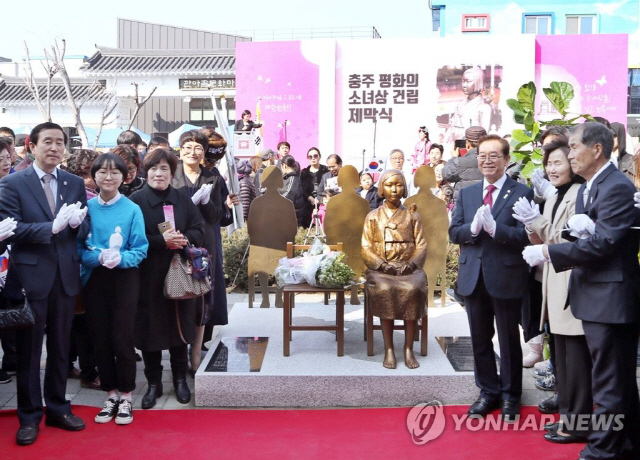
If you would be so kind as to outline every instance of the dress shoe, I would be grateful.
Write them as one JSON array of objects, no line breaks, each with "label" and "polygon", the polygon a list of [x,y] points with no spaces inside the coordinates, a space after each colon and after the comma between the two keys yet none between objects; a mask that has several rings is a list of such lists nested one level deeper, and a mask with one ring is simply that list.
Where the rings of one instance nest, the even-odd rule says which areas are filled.
[{"label": "dress shoe", "polygon": [[162,383],[150,383],[147,391],[142,400],[141,405],[141,409],[149,409],[154,407],[156,403],[157,398],[163,396],[163,388]]},{"label": "dress shoe", "polygon": [[557,431],[560,426],[560,422],[551,422],[544,425],[543,428],[546,431]]},{"label": "dress shoe", "polygon": [[580,443],[586,443],[588,439],[570,434],[565,435],[561,435],[556,432],[558,431],[552,431],[544,434],[544,439],[550,442],[555,443],[561,444]]},{"label": "dress shoe", "polygon": [[547,399],[542,401],[538,406],[538,410],[542,413],[547,414],[554,414],[559,412],[557,397],[557,393],[551,397]]},{"label": "dress shoe", "polygon": [[481,396],[472,404],[468,411],[468,415],[474,417],[484,417],[491,412],[496,409],[500,407],[500,403],[499,399],[493,399]]},{"label": "dress shoe", "polygon": [[174,387],[177,401],[182,404],[186,404],[190,402],[191,394],[186,381],[186,378],[180,378],[174,380]]},{"label": "dress shoe", "polygon": [[503,400],[501,407],[501,414],[502,418],[505,423],[514,423],[518,420],[519,416],[520,404],[519,402],[513,401]]},{"label": "dress shoe", "polygon": [[38,425],[28,424],[20,426],[20,427],[16,435],[16,443],[19,445],[28,445],[32,444],[36,441],[39,430]]},{"label": "dress shoe", "polygon": [[99,390],[101,389],[101,383],[99,377],[94,378],[96,379],[90,381],[88,380],[81,379],[80,385],[82,388],[86,388],[90,389]]},{"label": "dress shoe", "polygon": [[64,415],[47,415],[45,419],[45,425],[48,426],[60,428],[69,431],[79,431],[84,429],[85,427],[83,420],[73,414],[69,413]]}]

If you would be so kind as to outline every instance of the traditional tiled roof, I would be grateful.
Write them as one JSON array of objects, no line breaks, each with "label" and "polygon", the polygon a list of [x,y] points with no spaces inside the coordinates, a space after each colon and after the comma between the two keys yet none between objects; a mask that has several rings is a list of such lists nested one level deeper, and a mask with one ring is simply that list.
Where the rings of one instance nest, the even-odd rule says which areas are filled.
[{"label": "traditional tiled roof", "polygon": [[[24,81],[20,79],[0,79],[0,103],[4,106],[22,106],[35,105],[35,100]],[[88,97],[85,104],[99,104],[108,99],[110,95],[106,92],[101,84],[88,81],[71,81],[71,88],[74,99],[78,102]],[[58,81],[52,81],[50,88],[51,105],[67,105],[67,96],[62,82]],[[38,90],[43,102],[46,101],[47,93],[47,81],[37,80]]]},{"label": "traditional tiled roof", "polygon": [[204,75],[232,75],[235,71],[235,50],[231,49],[205,50],[127,50],[102,47],[98,47],[98,51],[91,57],[87,61],[83,68],[86,75],[90,77],[119,76],[140,76],[185,75],[191,76]]}]

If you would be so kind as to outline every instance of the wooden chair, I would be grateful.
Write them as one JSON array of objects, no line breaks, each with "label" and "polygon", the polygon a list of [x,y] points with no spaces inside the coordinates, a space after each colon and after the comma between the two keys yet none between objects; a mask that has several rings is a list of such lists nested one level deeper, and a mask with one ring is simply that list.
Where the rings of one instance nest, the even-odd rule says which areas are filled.
[{"label": "wooden chair", "polygon": [[[381,324],[374,325],[373,316],[372,311],[369,304],[370,300],[367,295],[366,289],[365,287],[364,306],[364,320],[365,324],[364,333],[364,339],[367,343],[367,356],[374,356],[373,346],[374,348],[374,330],[381,330]],[[420,340],[420,354],[423,356],[427,356],[428,352],[427,344],[428,330],[428,314],[419,320],[419,324],[416,333],[417,337],[413,340]],[[404,324],[394,324],[393,330],[404,330]]]},{"label": "wooden chair", "polygon": [[[328,288],[313,286],[305,283],[299,284],[285,285],[282,290],[284,295],[283,318],[283,356],[290,356],[290,343],[293,331],[335,331],[337,343],[337,356],[344,356],[344,288]],[[298,293],[324,293],[326,299],[328,294],[334,292],[336,295],[336,324],[327,326],[301,326],[292,324],[292,310],[295,304],[295,295]],[[293,258],[295,251],[300,250],[309,249],[311,245],[297,245],[287,242],[287,258]],[[330,249],[334,251],[342,251],[342,242],[334,245],[329,245]]]}]

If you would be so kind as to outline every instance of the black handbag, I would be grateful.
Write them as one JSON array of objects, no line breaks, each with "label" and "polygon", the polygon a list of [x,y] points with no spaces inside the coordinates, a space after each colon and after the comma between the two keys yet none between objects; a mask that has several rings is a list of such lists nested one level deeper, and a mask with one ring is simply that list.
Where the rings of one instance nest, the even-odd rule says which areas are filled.
[{"label": "black handbag", "polygon": [[[31,327],[35,324],[35,317],[25,292],[22,288],[22,299],[11,299],[4,296],[0,297],[0,330],[13,330]],[[9,267],[11,267],[12,259],[9,250]]]},{"label": "black handbag", "polygon": [[31,327],[35,324],[35,319],[33,311],[28,300],[24,294],[24,289],[23,292],[23,299],[10,299],[3,297],[0,302],[0,330],[13,330]]}]

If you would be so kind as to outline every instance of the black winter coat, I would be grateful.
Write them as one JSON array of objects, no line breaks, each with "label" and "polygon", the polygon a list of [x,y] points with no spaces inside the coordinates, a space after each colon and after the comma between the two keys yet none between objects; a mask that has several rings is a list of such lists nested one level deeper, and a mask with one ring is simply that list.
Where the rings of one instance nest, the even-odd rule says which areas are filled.
[{"label": "black winter coat", "polygon": [[164,283],[174,252],[166,247],[163,237],[157,225],[165,221],[163,205],[173,205],[176,228],[194,245],[201,246],[204,240],[205,226],[202,216],[187,194],[179,192],[171,186],[168,190],[168,194],[164,198],[147,184],[129,198],[140,207],[145,221],[145,231],[149,244],[147,258],[142,261],[139,267],[141,287],[135,322],[135,346],[143,351],[158,351],[193,342],[196,329],[196,299],[174,301],[165,298],[163,291]]},{"label": "black winter coat", "polygon": [[[367,192],[365,199],[369,202],[370,210],[372,211],[376,209],[381,205],[385,198],[378,198],[378,189],[376,186],[372,186]],[[355,191],[360,196],[363,189],[362,187],[358,187]]]},{"label": "black winter coat", "polygon": [[293,202],[296,214],[298,227],[304,226],[305,218],[307,209],[305,203],[305,199],[303,196],[303,192],[299,177],[297,173],[288,173],[283,176],[284,183],[284,187],[279,190],[280,195],[288,199]]}]

